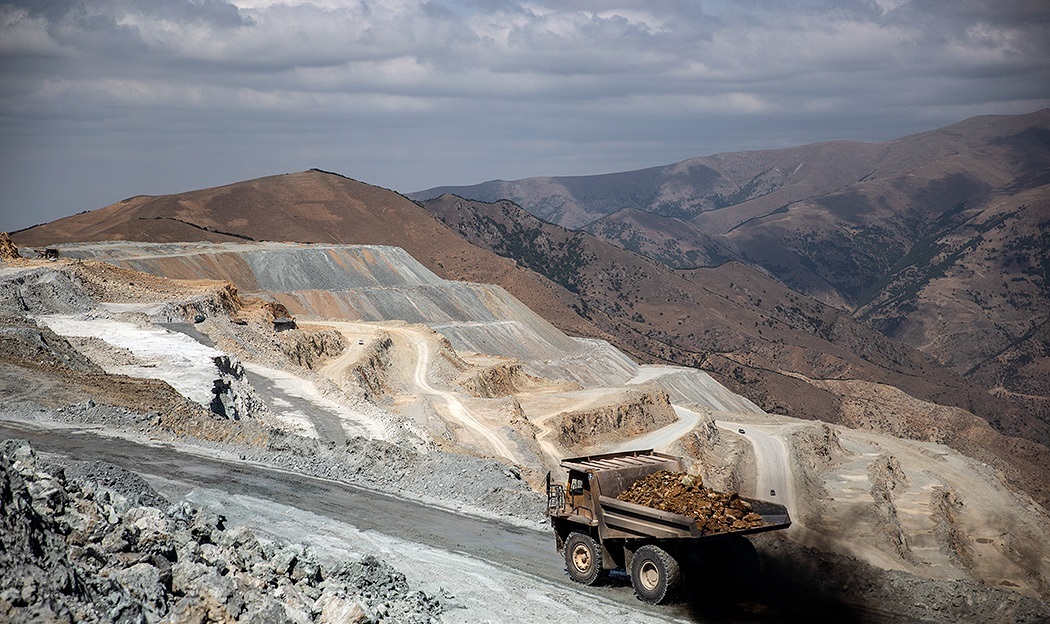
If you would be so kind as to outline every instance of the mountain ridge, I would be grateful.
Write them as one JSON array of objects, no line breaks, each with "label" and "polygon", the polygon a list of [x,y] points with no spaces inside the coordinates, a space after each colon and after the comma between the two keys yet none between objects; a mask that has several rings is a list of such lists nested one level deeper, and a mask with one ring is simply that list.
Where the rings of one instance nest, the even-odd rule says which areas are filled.
[{"label": "mountain ridge", "polygon": [[[660,197],[646,205],[624,205],[616,191],[602,195],[601,182],[619,174],[574,178],[574,188],[587,188],[587,196],[577,196],[553,177],[439,189],[488,203],[507,197],[535,215],[567,227],[586,230],[605,241],[646,256],[675,269],[718,266],[733,257],[772,276],[794,290],[843,311],[920,351],[996,393],[1003,403],[1034,412],[1044,423],[1050,423],[1050,352],[1037,331],[1050,317],[1050,236],[1050,156],[1050,108],[1023,115],[974,117],[942,128],[878,143],[839,141],[782,149],[718,154],[642,170],[648,178],[659,178],[659,189],[638,189],[638,196]],[[409,193],[419,200],[434,192]]]},{"label": "mountain ridge", "polygon": [[[239,237],[276,241],[390,244],[402,247],[437,275],[449,279],[498,284],[556,326],[572,335],[604,338],[642,362],[679,364],[700,368],[766,410],[831,422],[850,422],[877,430],[896,426],[891,416],[907,418],[914,405],[917,426],[897,431],[924,441],[946,443],[999,468],[1010,482],[1041,500],[1047,500],[1046,477],[1034,459],[1045,455],[1047,432],[1017,409],[1004,409],[1001,400],[915,351],[886,338],[840,311],[791,290],[764,272],[737,262],[677,273],[655,261],[605,243],[592,236],[542,222],[510,202],[494,207],[446,198],[448,211],[459,201],[461,215],[451,228],[430,210],[391,191],[332,174],[309,170],[175,195],[136,198],[16,233],[13,238],[18,245],[38,247],[63,242],[114,240],[243,242]],[[488,247],[500,240],[508,257],[516,243],[516,258],[503,257]],[[497,237],[480,235],[498,224],[506,231]],[[497,220],[487,213],[497,209],[505,214]]]}]

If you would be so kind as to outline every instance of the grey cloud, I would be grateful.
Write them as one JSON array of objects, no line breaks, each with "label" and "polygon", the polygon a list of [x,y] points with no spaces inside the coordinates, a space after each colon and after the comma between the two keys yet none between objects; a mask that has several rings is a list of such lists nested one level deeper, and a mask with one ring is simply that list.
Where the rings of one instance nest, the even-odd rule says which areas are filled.
[{"label": "grey cloud", "polygon": [[[171,192],[258,175],[318,166],[405,191],[442,184],[547,174],[596,173],[668,163],[718,151],[776,147],[837,138],[884,139],[957,121],[972,114],[1026,112],[1050,105],[1050,9],[1040,2],[983,0],[861,1],[530,0],[382,0],[280,4],[241,0],[101,0],[0,2],[0,32],[0,215],[6,223],[17,204],[75,213],[139,192]],[[60,171],[89,183],[81,189],[55,189],[47,179]]]},{"label": "grey cloud", "polygon": [[244,26],[247,22],[240,14],[236,6],[224,0],[15,0],[6,4],[25,9],[32,15],[41,15],[54,24],[68,22],[83,27],[90,28],[102,23],[111,23],[120,15],[135,14],[156,19],[163,19],[181,22],[203,22],[218,27]]},{"label": "grey cloud", "polygon": [[165,51],[146,39],[136,23],[166,22],[183,25],[196,25],[216,30],[251,26],[251,21],[242,16],[236,7],[222,0],[76,0],[16,1],[7,6],[26,10],[30,17],[40,17],[46,20],[46,30],[51,39],[69,54],[95,56],[106,58],[131,58],[142,57],[160,61]]}]

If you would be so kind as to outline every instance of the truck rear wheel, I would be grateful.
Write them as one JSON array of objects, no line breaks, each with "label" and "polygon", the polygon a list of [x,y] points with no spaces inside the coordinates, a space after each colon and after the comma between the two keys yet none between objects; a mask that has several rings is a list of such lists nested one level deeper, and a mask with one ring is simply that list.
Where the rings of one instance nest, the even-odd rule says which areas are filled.
[{"label": "truck rear wheel", "polygon": [[578,532],[573,532],[568,537],[565,544],[565,559],[568,572],[573,581],[589,586],[597,583],[603,569],[601,548],[591,536]]},{"label": "truck rear wheel", "polygon": [[631,568],[631,580],[636,593],[641,599],[652,604],[660,604],[668,601],[676,596],[680,588],[682,580],[681,570],[677,561],[667,552],[655,545],[646,545],[637,549],[633,556]]}]

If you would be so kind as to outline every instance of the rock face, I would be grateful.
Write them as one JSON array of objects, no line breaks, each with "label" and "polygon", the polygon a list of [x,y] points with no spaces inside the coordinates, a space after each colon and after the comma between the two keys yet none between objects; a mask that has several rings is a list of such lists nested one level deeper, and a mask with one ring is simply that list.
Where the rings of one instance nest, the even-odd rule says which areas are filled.
[{"label": "rock face", "polygon": [[9,236],[6,232],[0,232],[0,263],[5,263],[10,260],[19,259],[20,255],[17,248],[11,240]]},{"label": "rock face", "polygon": [[460,380],[460,384],[474,396],[482,398],[494,398],[505,397],[522,391],[535,383],[523,370],[520,362],[501,362],[476,371],[472,371]]},{"label": "rock face", "polygon": [[367,344],[365,353],[350,370],[349,374],[356,386],[362,389],[365,397],[371,400],[378,400],[388,393],[391,378],[394,374],[392,362],[393,342],[388,334],[381,332],[376,339]]},{"label": "rock face", "polygon": [[26,314],[69,314],[85,312],[91,308],[93,303],[90,297],[67,272],[54,270],[44,267],[32,268],[4,281],[4,287],[0,292],[0,315],[7,317],[20,317]]},{"label": "rock face", "polygon": [[102,369],[84,356],[70,344],[68,340],[56,334],[46,326],[39,326],[34,320],[27,318],[4,318],[0,325],[0,357],[6,356],[17,357],[34,362],[41,366],[60,367],[79,374],[102,373]]},{"label": "rock face", "polygon": [[667,393],[657,389],[627,390],[622,401],[606,406],[561,413],[555,426],[555,431],[558,441],[567,448],[574,448],[596,443],[612,436],[619,438],[637,435],[651,431],[674,422],[677,418],[670,404]]},{"label": "rock face", "polygon": [[276,338],[283,353],[293,362],[311,370],[315,370],[319,368],[328,360],[339,355],[346,349],[347,345],[345,338],[338,332],[334,330],[306,331],[299,329],[282,331]]},{"label": "rock face", "polygon": [[0,443],[0,588],[0,620],[13,623],[32,622],[431,622],[441,611],[440,603],[420,592],[411,592],[403,575],[371,556],[329,568],[319,564],[310,548],[293,545],[262,545],[247,528],[227,528],[222,517],[184,503],[160,509],[163,500],[140,479],[121,469],[97,464],[67,471],[40,461],[25,441],[10,440]]},{"label": "rock face", "polygon": [[235,359],[227,355],[223,355],[213,358],[219,377],[215,380],[213,390],[214,396],[209,407],[213,413],[226,418],[236,420],[246,417],[260,415],[267,411],[266,405],[258,395],[247,379],[243,365]]}]

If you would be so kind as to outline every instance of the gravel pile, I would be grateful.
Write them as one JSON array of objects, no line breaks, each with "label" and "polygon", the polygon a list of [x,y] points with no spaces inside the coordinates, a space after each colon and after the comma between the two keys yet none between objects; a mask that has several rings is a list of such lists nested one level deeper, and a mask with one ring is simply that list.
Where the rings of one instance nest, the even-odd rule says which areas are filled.
[{"label": "gravel pile", "polygon": [[750,504],[733,493],[718,492],[704,487],[700,477],[672,471],[658,471],[639,480],[618,496],[620,500],[695,518],[701,534],[713,534],[759,527],[763,523],[761,515],[753,512]]},{"label": "gravel pile", "polygon": [[532,490],[518,469],[496,460],[479,458],[436,450],[420,452],[390,442],[353,437],[341,445],[291,434],[280,430],[270,430],[269,443],[265,448],[253,447],[242,450],[243,458],[277,466],[297,472],[351,483],[409,498],[486,515],[494,514],[507,519],[512,518],[531,523],[544,518],[545,500],[542,495]]},{"label": "gravel pile", "polygon": [[421,623],[434,621],[443,609],[437,600],[409,588],[404,575],[372,556],[330,567],[320,565],[309,547],[284,544],[262,545],[247,528],[227,528],[222,517],[183,502],[163,509],[151,504],[165,502],[143,480],[121,469],[97,462],[72,464],[69,470],[40,461],[26,441],[10,440],[0,443],[0,622],[256,622],[398,622]]},{"label": "gravel pile", "polygon": [[142,412],[86,401],[50,411],[28,405],[16,406],[7,412],[19,418],[104,426],[148,436],[153,439],[177,442],[308,475],[337,480],[444,507],[484,516],[493,516],[533,526],[545,519],[545,496],[532,490],[522,470],[497,460],[479,458],[433,449],[422,451],[389,442],[353,437],[340,444],[308,438],[270,427],[255,420],[230,421],[201,418],[194,425],[173,429],[172,424],[189,422],[184,418],[153,412]]}]

